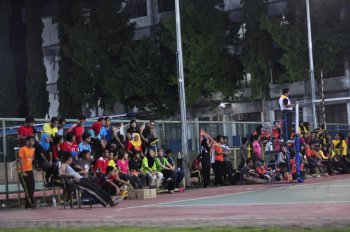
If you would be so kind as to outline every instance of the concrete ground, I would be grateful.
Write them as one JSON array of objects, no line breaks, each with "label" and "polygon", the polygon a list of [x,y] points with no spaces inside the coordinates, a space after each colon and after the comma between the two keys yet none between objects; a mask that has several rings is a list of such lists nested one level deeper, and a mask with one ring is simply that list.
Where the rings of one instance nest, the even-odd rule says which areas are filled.
[{"label": "concrete ground", "polygon": [[341,175],[318,178],[307,179],[304,184],[286,184],[238,186],[227,186],[218,188],[196,189],[188,190],[183,193],[167,194],[161,194],[156,199],[140,200],[125,200],[117,207],[111,208],[94,205],[92,209],[84,205],[82,209],[73,209],[60,207],[45,207],[32,210],[18,209],[0,209],[0,227],[88,227],[111,226],[195,226],[276,226],[299,227],[342,227],[350,225],[350,190],[350,175]]}]

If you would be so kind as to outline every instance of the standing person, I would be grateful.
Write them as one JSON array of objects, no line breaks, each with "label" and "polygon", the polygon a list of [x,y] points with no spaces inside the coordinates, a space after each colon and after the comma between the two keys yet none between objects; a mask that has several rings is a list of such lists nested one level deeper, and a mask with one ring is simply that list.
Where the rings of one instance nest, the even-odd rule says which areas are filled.
[{"label": "standing person", "polygon": [[243,168],[244,164],[245,165],[248,158],[248,151],[249,153],[248,148],[249,142],[247,137],[243,137],[245,138],[242,138],[242,144],[240,148],[240,156],[241,160],[240,162],[239,169]]},{"label": "standing person", "polygon": [[76,124],[75,122],[70,129],[69,128],[68,133],[71,132],[72,132],[76,135],[77,143],[80,143],[82,139],[82,135],[84,132],[84,126],[86,119],[87,118],[83,115],[80,115]]},{"label": "standing person", "polygon": [[254,166],[256,161],[260,161],[262,160],[262,156],[261,147],[259,141],[259,137],[258,135],[254,135],[254,138],[252,146],[253,148],[253,165],[254,163]]},{"label": "standing person", "polygon": [[222,146],[220,146],[224,144],[224,137],[220,135],[218,135],[217,138],[217,142],[219,142],[214,145],[214,148],[215,161],[214,166],[215,180],[215,184],[218,188],[219,187],[224,185],[223,181],[224,169],[224,154],[229,154],[229,152],[224,152]]},{"label": "standing person", "polygon": [[35,140],[34,136],[27,136],[26,139],[26,146],[23,146],[19,151],[19,179],[21,183],[25,193],[25,208],[33,208],[35,207],[34,200],[35,180],[34,179],[33,168],[32,164],[34,159],[35,150],[34,148]]},{"label": "standing person", "polygon": [[33,126],[35,121],[33,117],[29,116],[27,116],[23,125],[21,125],[18,129],[18,133],[17,131],[19,143],[20,147],[25,146],[27,141],[27,137],[31,136],[35,138],[36,131],[35,130]]},{"label": "standing person", "polygon": [[206,187],[209,186],[210,182],[210,173],[211,169],[210,164],[210,146],[209,141],[207,138],[203,138],[202,142],[201,143],[201,154],[200,152],[202,162],[202,166],[203,184],[204,188],[208,188]]},{"label": "standing person", "polygon": [[58,120],[59,121],[57,117],[52,117],[50,123],[47,123],[43,125],[43,134],[45,134],[45,133],[51,136],[52,138],[56,136],[58,132],[58,127],[57,129],[58,124]]},{"label": "standing person", "polygon": [[65,118],[61,118],[58,120],[58,124],[57,128],[58,130],[57,135],[62,136],[64,135],[64,128],[66,123],[66,119]]},{"label": "standing person", "polygon": [[293,108],[294,106],[291,102],[289,98],[289,88],[285,88],[282,90],[282,94],[279,99],[279,105],[282,112],[283,126],[283,130],[284,138],[286,141],[289,140],[291,134],[292,128]]}]

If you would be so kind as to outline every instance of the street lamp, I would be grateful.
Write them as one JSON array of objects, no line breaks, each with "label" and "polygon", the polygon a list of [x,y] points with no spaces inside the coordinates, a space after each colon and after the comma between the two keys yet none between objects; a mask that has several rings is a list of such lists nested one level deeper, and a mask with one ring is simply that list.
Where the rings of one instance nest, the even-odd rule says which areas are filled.
[{"label": "street lamp", "polygon": [[317,128],[316,105],[315,100],[316,100],[315,85],[314,69],[313,52],[312,38],[311,25],[310,8],[310,4],[309,0],[306,0],[307,19],[308,39],[309,56],[310,74],[311,95],[312,101],[312,109],[313,123],[315,128]]},{"label": "street lamp", "polygon": [[182,137],[182,153],[185,164],[184,168],[186,177],[186,182],[189,182],[189,174],[187,165],[188,163],[188,152],[187,129],[187,122],[186,103],[185,90],[184,77],[183,64],[182,47],[181,30],[180,11],[180,7],[179,0],[175,0],[175,8],[176,24],[177,46],[177,56],[178,72],[179,94],[180,111],[181,115]]}]

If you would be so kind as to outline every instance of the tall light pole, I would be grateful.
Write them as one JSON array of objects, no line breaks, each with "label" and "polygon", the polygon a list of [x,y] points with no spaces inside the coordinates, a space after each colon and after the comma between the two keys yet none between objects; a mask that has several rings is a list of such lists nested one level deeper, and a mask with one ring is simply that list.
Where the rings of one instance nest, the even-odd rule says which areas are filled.
[{"label": "tall light pole", "polygon": [[309,56],[310,74],[310,79],[312,107],[312,112],[313,122],[315,129],[317,126],[316,106],[315,99],[316,101],[315,82],[314,69],[313,52],[312,37],[311,26],[310,7],[310,1],[308,0],[306,0],[307,19],[308,39]]},{"label": "tall light pole", "polygon": [[181,116],[182,136],[182,153],[185,164],[184,166],[186,178],[186,183],[189,179],[189,174],[187,165],[188,163],[188,152],[187,129],[187,122],[186,103],[185,90],[184,77],[183,64],[182,47],[181,30],[180,11],[180,7],[179,0],[175,0],[175,6],[176,24],[177,46],[177,60],[179,91],[179,99]]}]

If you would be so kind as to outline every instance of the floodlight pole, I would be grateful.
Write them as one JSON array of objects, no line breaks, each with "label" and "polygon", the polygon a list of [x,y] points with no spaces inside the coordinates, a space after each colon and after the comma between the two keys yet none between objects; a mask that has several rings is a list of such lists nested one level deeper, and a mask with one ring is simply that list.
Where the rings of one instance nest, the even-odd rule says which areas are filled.
[{"label": "floodlight pole", "polygon": [[180,11],[180,7],[179,0],[175,0],[175,8],[176,24],[177,46],[177,54],[178,72],[179,94],[179,99],[181,116],[182,136],[182,154],[185,165],[184,166],[184,167],[185,174],[187,185],[189,181],[188,162],[188,152],[187,129],[187,124],[186,101],[185,92],[184,75],[183,66],[182,45],[181,30]]},{"label": "floodlight pole", "polygon": [[314,66],[313,55],[312,35],[311,28],[310,6],[310,1],[308,0],[306,0],[307,19],[308,39],[309,56],[310,74],[311,97],[312,99],[312,112],[313,122],[314,128],[317,128],[316,105],[315,100],[316,99],[315,86]]}]

